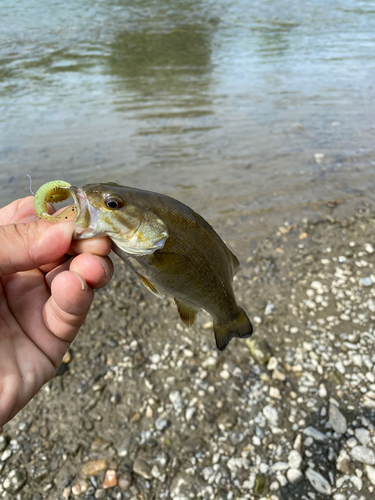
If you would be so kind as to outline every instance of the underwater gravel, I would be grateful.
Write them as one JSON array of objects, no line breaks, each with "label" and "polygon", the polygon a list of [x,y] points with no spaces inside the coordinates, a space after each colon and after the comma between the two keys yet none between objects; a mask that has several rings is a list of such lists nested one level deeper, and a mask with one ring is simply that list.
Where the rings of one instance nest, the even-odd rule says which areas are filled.
[{"label": "underwater gravel", "polygon": [[234,282],[239,303],[249,311],[256,329],[250,342],[234,339],[223,354],[215,349],[210,317],[201,311],[193,328],[187,329],[179,320],[173,299],[159,300],[147,292],[120,260],[116,259],[116,277],[105,290],[97,292],[88,320],[66,356],[57,376],[45,386],[29,405],[0,431],[0,498],[37,500],[87,498],[146,500],[158,499],[313,500],[367,500],[375,497],[375,271],[374,212],[362,205],[352,216],[338,219],[328,215],[313,223],[305,219],[297,225],[285,225],[257,245],[248,255]]}]

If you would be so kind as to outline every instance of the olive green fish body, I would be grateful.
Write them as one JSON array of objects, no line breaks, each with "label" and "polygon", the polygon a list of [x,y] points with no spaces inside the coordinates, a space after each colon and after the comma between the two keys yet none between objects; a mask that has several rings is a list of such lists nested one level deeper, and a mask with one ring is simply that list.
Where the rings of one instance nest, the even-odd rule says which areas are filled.
[{"label": "olive green fish body", "polygon": [[[76,237],[84,237],[87,228],[89,211],[100,210],[103,214],[103,200],[119,199],[123,207],[112,210],[111,219],[106,218],[106,224],[110,226],[106,232],[112,239],[114,252],[135,271],[147,288],[158,295],[164,293],[172,295],[175,299],[181,319],[189,326],[193,324],[198,311],[203,308],[213,317],[216,342],[219,349],[224,350],[231,338],[235,336],[245,338],[252,334],[252,326],[244,311],[237,305],[232,286],[233,277],[240,263],[214,230],[201,216],[179,201],[164,195],[113,184],[86,185],[77,190],[76,196],[81,208],[79,212],[86,215],[82,221],[86,227],[79,227],[80,213],[76,220],[77,232]],[[118,235],[113,237],[115,231],[121,232],[122,224],[127,228],[122,237],[125,241],[129,230],[126,215],[132,207],[136,207],[140,214],[152,213],[157,221],[162,221],[167,235],[157,249],[151,237],[152,250],[128,248]],[[98,221],[98,215],[95,226],[103,233],[105,224]],[[156,224],[155,235],[161,234]],[[151,227],[148,234],[154,234]]]}]

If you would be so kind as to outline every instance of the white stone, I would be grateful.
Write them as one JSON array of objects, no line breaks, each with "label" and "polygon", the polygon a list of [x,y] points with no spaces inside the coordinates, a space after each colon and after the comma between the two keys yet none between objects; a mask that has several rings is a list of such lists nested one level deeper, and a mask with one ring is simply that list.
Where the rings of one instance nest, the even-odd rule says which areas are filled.
[{"label": "white stone", "polygon": [[364,468],[367,474],[367,476],[371,484],[375,486],[375,468],[369,465],[365,465],[365,467]]},{"label": "white stone", "polygon": [[363,428],[357,428],[359,429],[355,429],[355,436],[357,440],[362,444],[360,445],[366,446],[371,443],[371,438],[370,433],[367,429]]},{"label": "white stone", "polygon": [[179,411],[184,407],[181,396],[179,391],[176,390],[171,392],[170,391],[169,398],[175,410],[175,411]]},{"label": "white stone", "polygon": [[286,475],[289,482],[290,483],[294,485],[300,483],[303,479],[303,473],[298,469],[290,468],[287,472],[287,474]]},{"label": "white stone", "polygon": [[308,479],[310,483],[316,491],[325,495],[331,495],[332,491],[330,484],[328,482],[321,474],[314,470],[310,468],[308,468],[305,473],[306,478]]},{"label": "white stone", "polygon": [[363,485],[362,481],[359,477],[355,476],[351,476],[350,479],[350,480],[355,487],[356,487],[358,491],[361,491]]},{"label": "white stone", "polygon": [[368,465],[375,465],[375,453],[370,449],[363,446],[355,446],[350,452],[351,457],[355,460]]},{"label": "white stone", "polygon": [[288,462],[284,462],[278,461],[280,462],[277,462],[271,466],[271,470],[274,471],[285,471],[289,469],[290,467],[289,463]]},{"label": "white stone", "polygon": [[264,407],[262,412],[265,418],[269,421],[271,425],[277,426],[278,424],[278,413],[274,406],[268,405]]},{"label": "white stone", "polygon": [[269,393],[270,397],[274,398],[275,399],[281,399],[281,394],[279,389],[275,387],[271,386],[269,389]]},{"label": "white stone", "polygon": [[334,431],[340,434],[345,434],[345,433],[347,429],[347,421],[345,417],[335,405],[331,403],[329,407],[329,422],[332,427]]},{"label": "white stone", "polygon": [[313,427],[311,426],[308,427],[303,430],[303,431],[305,435],[312,438],[316,441],[320,442],[324,442],[328,441],[328,440],[327,436]]},{"label": "white stone", "polygon": [[269,360],[269,361],[267,365],[267,369],[270,371],[272,371],[276,369],[278,365],[278,361],[276,357],[272,356]]},{"label": "white stone", "polygon": [[288,457],[288,461],[290,468],[295,469],[299,469],[301,465],[302,461],[302,457],[300,453],[298,451],[294,450],[293,450],[289,453]]},{"label": "white stone", "polygon": [[323,399],[325,399],[327,396],[327,390],[324,384],[322,382],[319,386],[319,396]]}]

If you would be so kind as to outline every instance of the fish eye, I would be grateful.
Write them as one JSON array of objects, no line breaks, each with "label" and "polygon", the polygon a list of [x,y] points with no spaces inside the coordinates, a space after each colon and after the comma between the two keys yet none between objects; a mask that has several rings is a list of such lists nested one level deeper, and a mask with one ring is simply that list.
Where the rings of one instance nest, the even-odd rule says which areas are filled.
[{"label": "fish eye", "polygon": [[120,198],[114,197],[110,197],[105,200],[105,204],[107,207],[108,208],[114,210],[122,208],[124,204],[122,200]]}]

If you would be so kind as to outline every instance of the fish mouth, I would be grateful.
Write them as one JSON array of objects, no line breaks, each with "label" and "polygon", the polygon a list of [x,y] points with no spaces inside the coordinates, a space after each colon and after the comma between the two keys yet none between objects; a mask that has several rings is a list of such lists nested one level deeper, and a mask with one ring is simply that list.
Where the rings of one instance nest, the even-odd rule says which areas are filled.
[{"label": "fish mouth", "polygon": [[70,193],[76,205],[77,215],[75,219],[75,230],[73,236],[74,239],[84,239],[102,235],[96,229],[98,217],[98,212],[89,202],[85,193],[82,189],[75,186],[70,186]]}]

